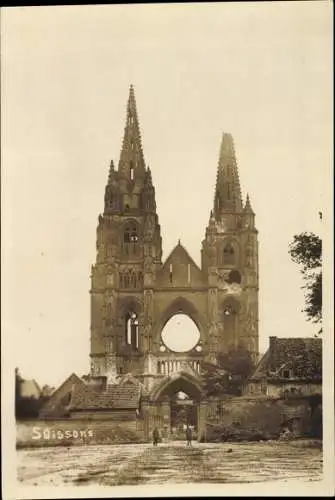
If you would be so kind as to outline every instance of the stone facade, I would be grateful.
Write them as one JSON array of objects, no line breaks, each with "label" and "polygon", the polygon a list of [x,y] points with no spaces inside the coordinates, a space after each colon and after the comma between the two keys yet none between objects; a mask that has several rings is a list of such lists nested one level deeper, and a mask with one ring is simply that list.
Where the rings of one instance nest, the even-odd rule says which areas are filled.
[{"label": "stone facade", "polygon": [[[204,358],[214,360],[218,351],[226,351],[242,343],[251,353],[254,360],[258,360],[258,243],[255,217],[248,195],[243,205],[233,142],[230,134],[223,134],[221,145],[213,207],[201,249],[201,268],[196,264],[179,241],[166,260],[162,262],[162,241],[151,171],[145,163],[133,86],[129,95],[125,128],[118,170],[111,161],[104,199],[104,211],[98,218],[96,246],[97,255],[91,276],[91,376],[107,376],[108,383],[115,383],[124,373],[132,373],[149,391],[158,395],[156,388],[173,373],[186,373],[197,382],[199,362]],[[163,327],[172,316],[182,311],[194,321],[200,331],[200,339],[196,347],[185,354],[173,352],[164,346],[161,336]]]}]

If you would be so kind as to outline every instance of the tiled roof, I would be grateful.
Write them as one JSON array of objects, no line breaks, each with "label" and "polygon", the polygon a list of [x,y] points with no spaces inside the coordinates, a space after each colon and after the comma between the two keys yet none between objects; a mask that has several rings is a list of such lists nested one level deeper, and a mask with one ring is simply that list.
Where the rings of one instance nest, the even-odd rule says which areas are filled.
[{"label": "tiled roof", "polygon": [[140,392],[142,396],[144,396],[148,395],[148,392],[143,383],[139,382],[139,380],[134,377],[131,373],[127,373],[129,374],[124,375],[118,383],[120,385],[128,384],[131,383],[136,385],[140,387]]},{"label": "tiled roof", "polygon": [[281,377],[284,370],[289,370],[289,378],[304,380],[322,380],[322,340],[319,338],[290,338],[270,337],[270,346],[258,365],[251,379],[256,379],[266,376],[269,378]]},{"label": "tiled roof", "polygon": [[68,393],[72,393],[76,388],[81,387],[85,387],[86,383],[73,372],[58,388],[54,390],[50,396],[41,409],[40,416],[44,418],[46,415],[50,416],[55,415],[59,416],[63,411],[68,409],[68,402],[64,403],[64,398],[67,402],[67,397]]},{"label": "tiled roof", "polygon": [[251,378],[254,379],[258,379],[256,378],[263,377],[266,373],[270,355],[270,351],[268,350],[262,357],[257,366]]},{"label": "tiled roof", "polygon": [[141,392],[141,386],[130,383],[126,384],[108,385],[105,390],[92,386],[87,385],[87,386],[76,387],[72,397],[71,406],[71,410],[98,409],[138,409]]},{"label": "tiled roof", "polygon": [[72,373],[61,385],[52,392],[51,396],[53,396],[57,394],[59,392],[67,385],[74,384],[74,385],[78,384],[80,385],[84,385],[86,384],[85,380],[79,377],[76,373]]}]

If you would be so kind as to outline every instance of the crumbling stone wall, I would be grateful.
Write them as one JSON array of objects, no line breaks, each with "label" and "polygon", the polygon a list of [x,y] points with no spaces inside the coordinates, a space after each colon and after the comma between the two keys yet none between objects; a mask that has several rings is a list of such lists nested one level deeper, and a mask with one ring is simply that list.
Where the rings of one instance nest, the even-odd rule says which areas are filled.
[{"label": "crumbling stone wall", "polygon": [[221,429],[221,435],[226,431],[227,435],[232,437],[235,433],[245,437],[245,439],[251,439],[256,436],[260,439],[275,439],[279,437],[283,429],[287,427],[291,430],[294,437],[300,437],[310,435],[312,424],[311,408],[307,398],[272,398],[228,397],[220,400],[214,398],[208,402],[206,428],[207,439],[211,440],[211,435],[217,434],[215,427]]}]

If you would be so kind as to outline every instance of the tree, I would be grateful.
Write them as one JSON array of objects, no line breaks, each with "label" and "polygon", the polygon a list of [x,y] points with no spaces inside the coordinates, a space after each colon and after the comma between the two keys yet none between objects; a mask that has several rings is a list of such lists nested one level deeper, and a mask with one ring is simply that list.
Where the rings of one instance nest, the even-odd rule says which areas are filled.
[{"label": "tree", "polygon": [[232,349],[226,353],[220,352],[217,357],[217,363],[204,362],[202,368],[203,389],[206,396],[219,396],[225,393],[228,394],[241,395],[242,386],[246,379],[250,374],[253,368],[253,364],[250,352],[241,345],[236,348]]},{"label": "tree", "polygon": [[[313,233],[304,232],[293,237],[293,240],[289,247],[289,253],[293,261],[301,266],[301,272],[305,283],[302,287],[305,291],[305,307],[302,311],[306,313],[308,321],[318,324],[322,324],[322,242],[320,238]],[[323,332],[321,327],[318,333]]]},{"label": "tree", "polygon": [[240,345],[236,348],[231,350],[226,353],[220,353],[218,356],[218,360],[222,367],[228,371],[231,375],[238,376],[244,380],[250,373],[253,367],[253,364],[250,352],[246,349],[245,349],[243,345]]},{"label": "tree", "polygon": [[202,364],[202,386],[204,394],[208,397],[213,396],[217,396],[224,393],[228,393],[229,381],[229,373],[222,367],[218,364],[212,363],[205,360]]},{"label": "tree", "polygon": [[37,418],[40,410],[43,404],[47,401],[48,397],[42,395],[38,398],[32,396],[28,397],[21,394],[21,388],[22,384],[25,380],[20,374],[19,370],[17,367],[15,370],[15,417],[17,420],[29,418]]}]

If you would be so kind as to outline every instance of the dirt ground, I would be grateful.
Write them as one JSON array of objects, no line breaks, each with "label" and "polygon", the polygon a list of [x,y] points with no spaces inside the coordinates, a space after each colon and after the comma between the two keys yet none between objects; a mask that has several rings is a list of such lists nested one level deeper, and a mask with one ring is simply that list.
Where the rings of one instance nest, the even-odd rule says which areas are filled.
[{"label": "dirt ground", "polygon": [[289,480],[316,481],[322,479],[322,449],[306,441],[286,442],[232,443],[214,444],[193,442],[192,448],[181,442],[160,443],[156,448],[149,444],[60,447],[18,450],[18,480],[23,485],[49,486],[84,485],[119,485],[189,483],[236,483],[259,482],[278,480]]}]

